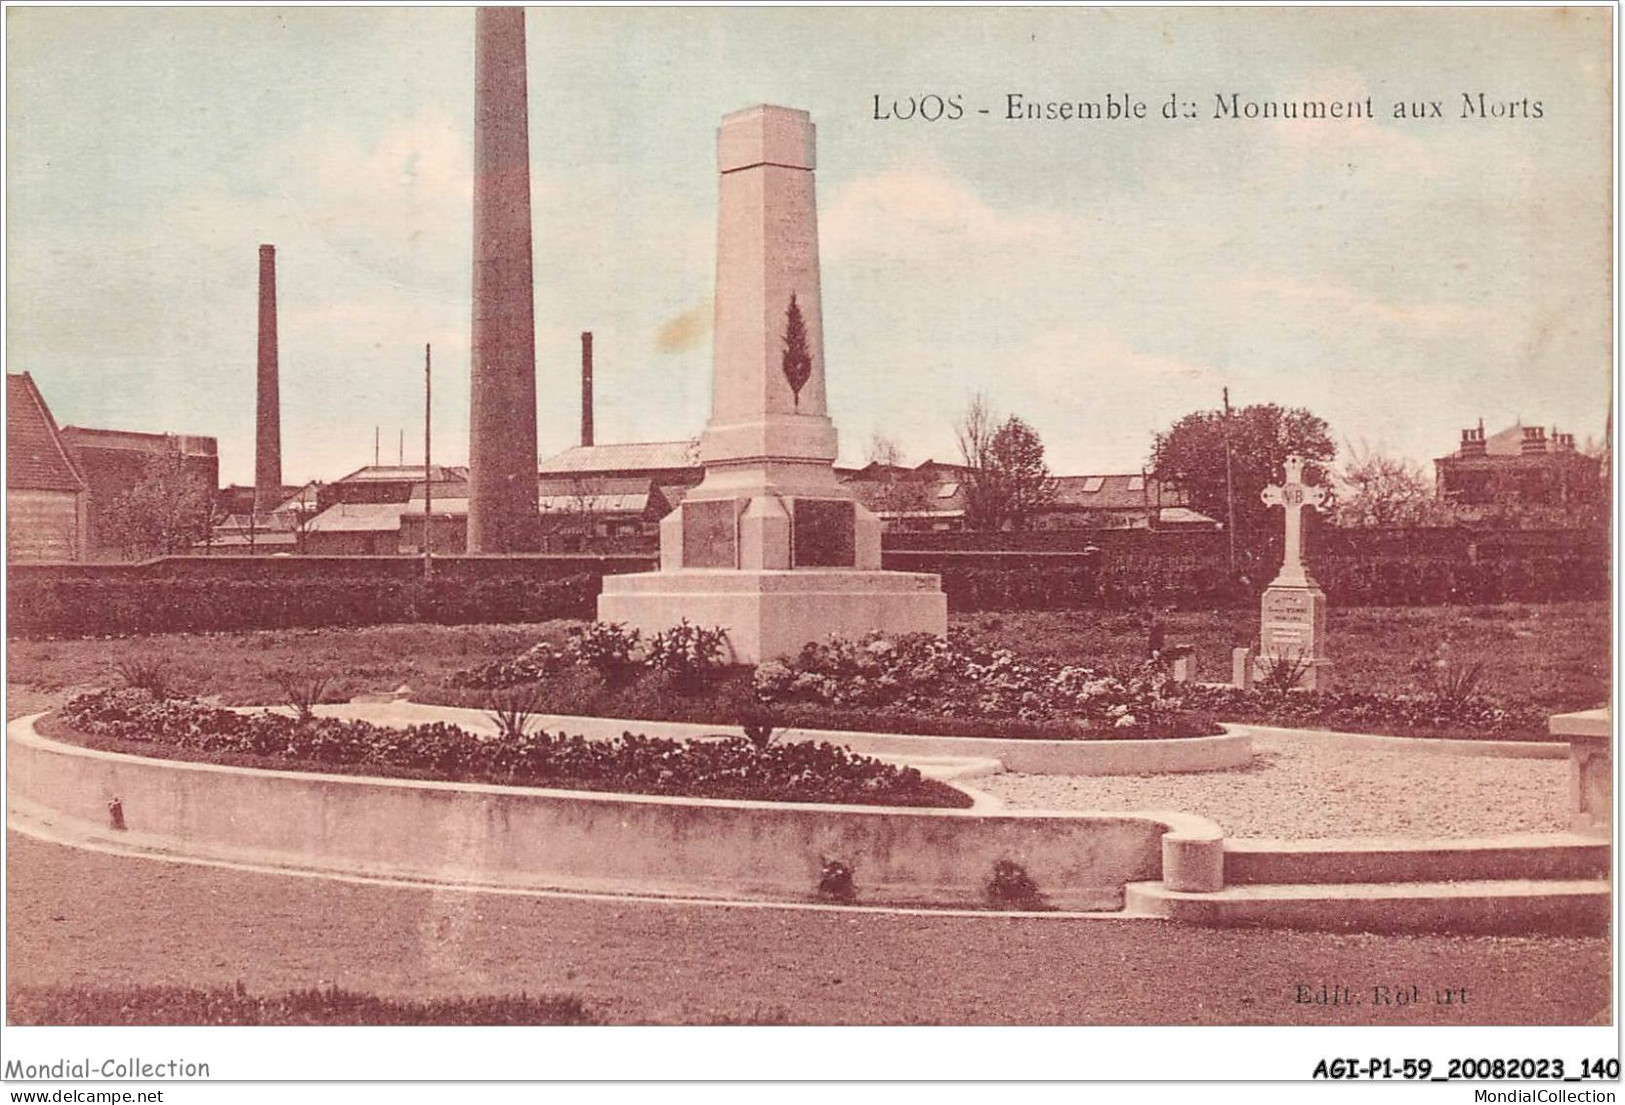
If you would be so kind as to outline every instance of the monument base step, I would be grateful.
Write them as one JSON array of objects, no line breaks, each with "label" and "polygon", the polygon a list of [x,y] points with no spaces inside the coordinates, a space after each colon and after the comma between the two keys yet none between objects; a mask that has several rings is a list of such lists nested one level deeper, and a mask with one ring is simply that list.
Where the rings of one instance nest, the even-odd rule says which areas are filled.
[{"label": "monument base step", "polygon": [[795,656],[806,644],[834,637],[858,638],[872,632],[947,634],[947,601],[938,576],[920,573],[826,569],[763,571],[689,569],[680,571],[606,576],[598,603],[598,620],[624,623],[649,634],[666,630],[686,619],[690,624],[726,629],[735,662],[749,664]]}]

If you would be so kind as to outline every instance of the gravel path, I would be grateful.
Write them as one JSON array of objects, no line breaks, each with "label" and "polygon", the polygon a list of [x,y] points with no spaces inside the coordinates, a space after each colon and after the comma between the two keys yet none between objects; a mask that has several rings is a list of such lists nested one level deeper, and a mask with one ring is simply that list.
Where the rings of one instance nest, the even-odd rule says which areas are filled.
[{"label": "gravel path", "polygon": [[[931,917],[546,899],[357,885],[115,857],[41,843],[13,833],[7,837],[7,977],[11,986],[164,984],[229,987],[240,981],[255,995],[326,984],[397,997],[514,994],[579,996],[597,1016],[614,1023],[986,1024],[1607,1024],[1611,949],[1608,939],[1344,935],[1268,930],[1207,930],[1154,921]],[[1337,984],[1359,991],[1399,984],[1470,991],[1470,1004],[1318,1005],[1297,1002],[1298,987]]]},{"label": "gravel path", "polygon": [[1021,808],[1124,810],[1168,809],[1203,815],[1217,822],[1232,837],[1332,838],[1357,836],[1466,837],[1522,832],[1564,831],[1568,826],[1568,765],[1566,760],[1508,759],[1317,747],[1310,739],[1255,735],[1255,759],[1245,768],[1200,774],[1099,777],[1080,777],[1004,774],[972,780],[970,784]]}]

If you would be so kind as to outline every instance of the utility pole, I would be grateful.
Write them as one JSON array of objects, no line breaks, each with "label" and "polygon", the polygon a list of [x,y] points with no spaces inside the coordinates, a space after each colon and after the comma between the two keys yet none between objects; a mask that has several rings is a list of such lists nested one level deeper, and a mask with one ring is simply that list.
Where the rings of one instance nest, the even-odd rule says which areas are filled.
[{"label": "utility pole", "polygon": [[424,375],[425,395],[425,458],[424,462],[425,492],[423,550],[423,566],[425,581],[432,577],[431,531],[432,515],[431,418],[431,346],[426,342]]},{"label": "utility pole", "polygon": [[1236,545],[1231,434],[1231,409],[1227,385],[1223,390],[1224,417],[1223,421],[1226,473],[1226,493],[1229,572],[1233,580],[1236,572]]}]

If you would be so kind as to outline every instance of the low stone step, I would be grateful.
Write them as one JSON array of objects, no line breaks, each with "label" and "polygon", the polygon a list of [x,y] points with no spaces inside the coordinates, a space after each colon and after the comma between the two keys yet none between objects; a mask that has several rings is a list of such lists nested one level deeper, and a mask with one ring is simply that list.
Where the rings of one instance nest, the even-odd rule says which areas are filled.
[{"label": "low stone step", "polygon": [[1608,840],[1571,833],[1543,833],[1454,840],[1354,839],[1297,840],[1290,841],[1260,838],[1232,838],[1225,842],[1224,885],[1432,882],[1508,879],[1588,879],[1606,877],[1612,868]]},{"label": "low stone step", "polygon": [[1610,918],[1611,887],[1605,879],[1519,880],[1432,882],[1243,885],[1211,893],[1169,891],[1159,882],[1130,883],[1126,889],[1125,912],[1214,927],[1256,927],[1358,932],[1418,932],[1511,935],[1533,933],[1603,934]]}]

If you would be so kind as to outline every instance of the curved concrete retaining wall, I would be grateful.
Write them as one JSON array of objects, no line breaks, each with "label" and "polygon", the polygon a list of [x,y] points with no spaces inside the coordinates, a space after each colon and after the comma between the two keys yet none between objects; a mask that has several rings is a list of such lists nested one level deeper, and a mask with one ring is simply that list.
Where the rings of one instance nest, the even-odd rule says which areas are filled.
[{"label": "curved concrete retaining wall", "polygon": [[[1126,882],[1162,878],[1166,848],[1180,889],[1215,889],[1222,872],[1222,834],[1207,820],[1178,813],[1030,813],[784,804],[621,795],[231,768],[90,750],[44,738],[26,717],[8,726],[10,794],[14,820],[32,820],[73,839],[112,841],[153,852],[311,870],[491,886],[587,890],[732,899],[811,900],[826,857],[851,866],[860,903],[979,906],[996,861],[1020,862],[1054,907],[1072,910],[1120,910]],[[126,830],[110,829],[107,804],[119,798]]]},{"label": "curved concrete retaining wall", "polygon": [[[1183,773],[1223,770],[1248,764],[1253,753],[1252,735],[1243,727],[1215,736],[1151,740],[1070,741],[926,736],[790,728],[780,731],[780,740],[830,742],[858,753],[906,761],[967,758],[998,760],[1008,772],[1084,776]],[[537,716],[538,727],[596,739],[612,738],[626,731],[679,740],[724,733],[737,735],[742,731],[735,726],[597,718],[573,715]],[[392,701],[388,703],[356,703],[318,708],[318,713],[371,720],[381,724],[402,725],[435,720],[451,721],[472,731],[495,732],[487,711]]]}]

